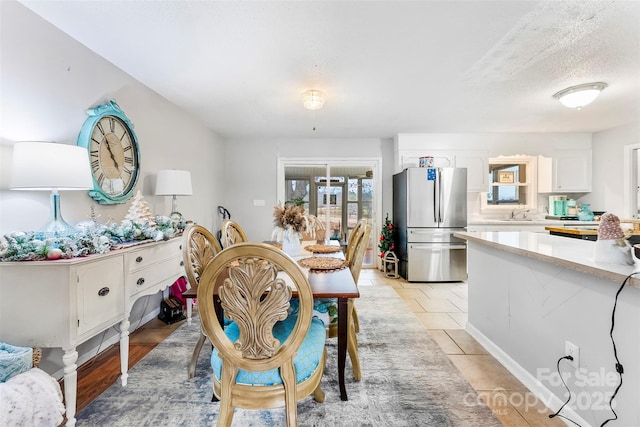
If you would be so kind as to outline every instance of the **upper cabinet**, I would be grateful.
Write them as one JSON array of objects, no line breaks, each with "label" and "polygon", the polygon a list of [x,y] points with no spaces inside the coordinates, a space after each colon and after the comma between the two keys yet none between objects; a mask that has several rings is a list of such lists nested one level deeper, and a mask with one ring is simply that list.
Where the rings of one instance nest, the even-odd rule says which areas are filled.
[{"label": "upper cabinet", "polygon": [[546,193],[563,192],[567,193],[592,192],[592,153],[590,149],[568,149],[566,150],[554,150],[553,158],[548,158],[539,156],[538,161],[538,193]]},{"label": "upper cabinet", "polygon": [[488,176],[486,172],[488,169],[488,151],[480,150],[404,150],[400,155],[401,170],[405,168],[419,166],[419,158],[422,156],[434,156],[434,167],[459,167],[467,169],[467,192],[474,192],[487,191],[488,183]]}]

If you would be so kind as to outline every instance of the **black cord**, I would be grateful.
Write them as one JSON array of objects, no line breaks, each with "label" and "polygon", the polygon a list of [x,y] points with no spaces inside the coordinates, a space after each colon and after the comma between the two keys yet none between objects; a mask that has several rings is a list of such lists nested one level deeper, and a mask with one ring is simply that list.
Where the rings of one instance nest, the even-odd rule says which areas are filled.
[{"label": "black cord", "polygon": [[610,409],[614,416],[615,417],[605,420],[600,427],[604,426],[610,421],[614,421],[618,419],[617,414],[613,408],[612,403],[623,383],[622,375],[624,372],[623,366],[620,362],[617,354],[617,350],[613,334],[615,323],[615,316],[618,298],[623,289],[632,276],[640,273],[639,271],[629,274],[624,280],[616,293],[612,312],[611,321],[610,337],[612,343],[615,361],[616,361],[615,366],[616,371],[619,375],[619,382],[608,402]]},{"label": "black cord", "polygon": [[569,388],[565,382],[563,377],[560,371],[560,362],[564,359],[573,360],[573,356],[564,356],[559,358],[557,362],[557,370],[561,380],[566,389],[569,394],[569,396],[559,409],[553,414],[549,415],[549,418],[553,418],[557,416],[565,419],[580,427],[580,425],[572,420],[560,414],[563,408],[570,402],[571,398],[571,392]]}]

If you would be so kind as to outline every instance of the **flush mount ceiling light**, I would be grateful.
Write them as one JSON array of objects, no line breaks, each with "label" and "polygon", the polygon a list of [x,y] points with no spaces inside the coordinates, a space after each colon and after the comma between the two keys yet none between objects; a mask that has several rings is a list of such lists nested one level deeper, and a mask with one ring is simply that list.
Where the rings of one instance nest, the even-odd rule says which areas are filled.
[{"label": "flush mount ceiling light", "polygon": [[324,93],[318,90],[306,90],[303,95],[303,104],[305,108],[312,110],[322,109],[325,99]]},{"label": "flush mount ceiling light", "polygon": [[598,96],[602,90],[606,88],[608,84],[601,82],[596,82],[594,83],[588,83],[570,87],[562,90],[553,95],[553,97],[559,100],[565,107],[580,109],[594,101]]}]

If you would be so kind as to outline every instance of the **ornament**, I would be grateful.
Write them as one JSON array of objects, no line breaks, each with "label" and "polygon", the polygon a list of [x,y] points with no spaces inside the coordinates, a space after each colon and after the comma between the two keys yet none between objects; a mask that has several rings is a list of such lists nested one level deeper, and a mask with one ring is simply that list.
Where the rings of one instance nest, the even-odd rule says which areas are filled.
[{"label": "ornament", "polygon": [[50,260],[56,260],[61,258],[63,253],[61,249],[57,248],[51,248],[47,253],[47,259]]}]

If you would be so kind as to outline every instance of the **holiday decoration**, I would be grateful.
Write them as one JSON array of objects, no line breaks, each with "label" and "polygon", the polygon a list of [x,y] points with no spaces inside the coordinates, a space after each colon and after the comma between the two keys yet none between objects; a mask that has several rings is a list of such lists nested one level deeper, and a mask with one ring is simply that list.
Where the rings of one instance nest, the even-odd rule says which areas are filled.
[{"label": "holiday decoration", "polygon": [[393,225],[390,220],[387,213],[384,224],[382,228],[379,240],[378,248],[380,249],[380,257],[384,259],[384,254],[388,251],[392,251],[395,249],[394,242],[394,229]]},{"label": "holiday decoration", "polygon": [[128,220],[135,224],[139,226],[153,227],[155,226],[155,222],[154,218],[146,201],[142,195],[140,191],[138,191],[132,200],[128,213],[123,221],[123,224]]},{"label": "holiday decoration", "polygon": [[28,261],[65,259],[109,252],[112,248],[117,248],[132,242],[153,241],[166,240],[181,234],[186,225],[184,220],[177,221],[165,216],[153,216],[150,212],[148,205],[139,191],[134,199],[126,217],[120,224],[114,223],[106,225],[97,222],[98,217],[91,206],[90,220],[78,224],[79,233],[69,237],[56,237],[43,240],[37,237],[34,232],[28,232],[16,231],[4,236],[0,241],[0,261]]}]

